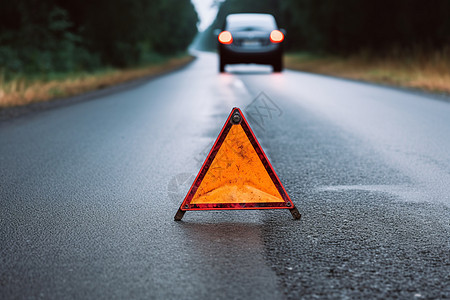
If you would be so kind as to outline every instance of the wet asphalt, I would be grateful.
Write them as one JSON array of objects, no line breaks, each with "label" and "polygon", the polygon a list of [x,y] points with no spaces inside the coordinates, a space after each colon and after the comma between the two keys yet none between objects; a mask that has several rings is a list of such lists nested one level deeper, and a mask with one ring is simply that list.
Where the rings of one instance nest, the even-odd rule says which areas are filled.
[{"label": "wet asphalt", "polygon": [[[0,299],[358,299],[363,298],[450,299],[450,133],[450,102],[445,98],[292,71],[273,75],[269,66],[231,66],[226,74],[217,74],[217,56],[200,52],[198,59],[183,69],[129,89],[10,118],[0,121]],[[187,212],[182,222],[174,222],[173,217],[229,113],[234,105],[242,109],[285,188],[303,216],[300,221],[293,220],[288,210]]]}]

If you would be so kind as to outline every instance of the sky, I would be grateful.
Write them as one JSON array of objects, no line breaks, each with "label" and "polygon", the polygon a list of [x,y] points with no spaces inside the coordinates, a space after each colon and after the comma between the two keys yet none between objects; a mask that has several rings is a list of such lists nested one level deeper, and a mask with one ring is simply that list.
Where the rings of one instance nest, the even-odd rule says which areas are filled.
[{"label": "sky", "polygon": [[216,16],[218,9],[219,3],[225,1],[223,0],[191,0],[197,11],[200,21],[199,26],[198,24],[198,29],[200,32],[205,30],[214,20]]}]

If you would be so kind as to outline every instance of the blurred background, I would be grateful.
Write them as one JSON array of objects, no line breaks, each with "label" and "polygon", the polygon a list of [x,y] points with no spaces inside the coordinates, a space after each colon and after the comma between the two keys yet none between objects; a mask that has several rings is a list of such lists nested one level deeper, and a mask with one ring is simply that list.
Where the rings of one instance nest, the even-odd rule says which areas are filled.
[{"label": "blurred background", "polygon": [[287,30],[289,38],[286,42],[288,50],[294,50],[309,51],[313,53],[321,53],[345,55],[357,53],[361,51],[390,53],[395,49],[416,49],[431,50],[449,45],[450,39],[450,1],[444,0],[427,1],[411,0],[345,0],[341,1],[325,0],[316,1],[310,0],[269,0],[263,1],[241,0],[227,0],[221,6],[213,25],[209,28],[203,44],[206,48],[211,49],[215,46],[211,37],[211,29],[221,27],[227,14],[238,12],[263,12],[273,14],[277,19],[279,25]]},{"label": "blurred background", "polygon": [[61,72],[84,70],[94,70],[103,66],[126,67],[156,61],[160,55],[172,55],[185,50],[197,32],[197,13],[189,0],[118,0],[108,1],[104,0],[84,1],[38,0],[21,0],[17,1],[4,1],[0,10],[1,30],[0,62],[8,77],[18,73]]},{"label": "blurred background", "polygon": [[[226,0],[95,0],[87,2],[82,1],[42,0],[1,0],[0,20],[0,108],[70,95],[155,73],[187,63],[186,49],[194,41],[192,48],[207,51],[216,51],[216,39],[213,33],[214,29],[221,28],[226,14],[241,12],[260,12],[274,14],[280,27],[287,30],[286,48],[287,54],[285,63],[288,68],[411,87],[446,93],[450,92],[450,49],[450,0],[421,1],[417,0],[340,0],[283,0]],[[61,82],[68,79],[72,82],[66,86]],[[142,69],[158,65],[158,69]]]}]

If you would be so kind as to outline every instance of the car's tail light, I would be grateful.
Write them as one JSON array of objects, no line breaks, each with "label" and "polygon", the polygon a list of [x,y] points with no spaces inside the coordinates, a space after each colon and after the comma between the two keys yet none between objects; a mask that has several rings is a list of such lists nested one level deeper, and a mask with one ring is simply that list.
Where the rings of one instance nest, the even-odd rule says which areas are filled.
[{"label": "car's tail light", "polygon": [[228,31],[223,31],[219,34],[218,38],[219,42],[223,44],[230,44],[234,41],[233,40],[231,33]]},{"label": "car's tail light", "polygon": [[284,35],[281,31],[277,30],[273,30],[270,35],[270,38],[271,42],[275,43],[279,43],[283,41],[284,39]]}]

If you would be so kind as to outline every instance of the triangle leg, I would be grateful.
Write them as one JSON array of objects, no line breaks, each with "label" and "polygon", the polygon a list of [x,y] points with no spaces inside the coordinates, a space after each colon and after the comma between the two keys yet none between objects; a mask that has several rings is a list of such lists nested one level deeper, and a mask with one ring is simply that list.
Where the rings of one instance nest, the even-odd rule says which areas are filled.
[{"label": "triangle leg", "polygon": [[292,213],[290,214],[292,214],[293,218],[297,220],[301,218],[301,215],[296,207],[294,207],[288,210]]},{"label": "triangle leg", "polygon": [[179,208],[174,218],[175,221],[181,221],[185,213],[186,212],[180,209]]}]

